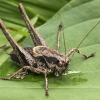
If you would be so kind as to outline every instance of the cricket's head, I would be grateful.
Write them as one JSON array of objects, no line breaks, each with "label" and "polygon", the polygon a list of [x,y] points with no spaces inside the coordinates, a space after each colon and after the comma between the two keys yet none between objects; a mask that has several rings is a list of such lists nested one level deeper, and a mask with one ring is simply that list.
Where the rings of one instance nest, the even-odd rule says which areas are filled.
[{"label": "cricket's head", "polygon": [[57,61],[56,71],[55,75],[58,76],[64,74],[68,68],[69,63],[71,60],[67,57],[63,55],[59,57]]}]

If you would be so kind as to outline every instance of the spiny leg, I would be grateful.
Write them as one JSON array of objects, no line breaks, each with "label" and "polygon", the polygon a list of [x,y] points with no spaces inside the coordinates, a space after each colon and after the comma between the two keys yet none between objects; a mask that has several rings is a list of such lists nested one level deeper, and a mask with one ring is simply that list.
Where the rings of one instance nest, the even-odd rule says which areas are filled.
[{"label": "spiny leg", "polygon": [[74,52],[76,52],[83,56],[87,59],[87,58],[94,57],[94,54],[96,53],[93,53],[88,56],[80,52],[78,49],[74,48],[73,49],[69,51],[66,55],[68,57]]},{"label": "spiny leg", "polygon": [[56,51],[59,51],[60,43],[60,33],[62,28],[62,24],[60,24],[58,28],[57,37],[57,47]]},{"label": "spiny leg", "polygon": [[[13,38],[10,34],[4,24],[3,24],[2,20],[0,20],[0,27],[5,36],[16,53],[16,55],[18,58],[20,62],[20,65],[22,67],[24,66],[24,62],[27,61],[29,63],[30,66],[33,66],[33,63],[35,63],[35,59],[33,59],[33,57],[26,50],[24,50],[24,48],[21,47]],[[21,56],[23,56],[23,58]],[[23,59],[24,58],[24,59]]]},{"label": "spiny leg", "polygon": [[45,95],[48,96],[49,95],[48,92],[48,81],[47,76],[47,72],[46,70],[44,74],[45,78]]},{"label": "spiny leg", "polygon": [[31,23],[26,13],[22,4],[20,2],[19,7],[19,9],[25,22],[31,36],[33,42],[35,46],[39,46],[40,45],[44,46],[48,46],[46,42],[42,37],[36,30],[32,24]]}]

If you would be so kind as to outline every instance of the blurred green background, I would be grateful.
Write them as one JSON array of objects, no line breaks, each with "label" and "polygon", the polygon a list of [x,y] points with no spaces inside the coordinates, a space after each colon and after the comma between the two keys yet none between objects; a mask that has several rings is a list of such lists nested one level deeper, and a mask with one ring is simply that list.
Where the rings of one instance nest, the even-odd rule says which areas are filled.
[{"label": "blurred green background", "polygon": [[0,0],[0,17],[3,21],[15,24],[16,25],[25,26],[24,22],[23,21],[20,12],[19,14],[18,4],[21,3],[23,4],[30,19],[33,19],[33,25],[34,23],[36,27],[41,25],[47,21],[49,19],[62,7],[68,2],[71,0],[49,0],[51,1],[47,0]]}]

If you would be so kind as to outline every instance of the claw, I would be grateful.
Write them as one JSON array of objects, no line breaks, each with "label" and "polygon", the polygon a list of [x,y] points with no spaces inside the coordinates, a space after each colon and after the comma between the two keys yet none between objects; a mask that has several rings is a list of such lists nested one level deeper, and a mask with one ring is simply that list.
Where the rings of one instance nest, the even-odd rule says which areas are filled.
[{"label": "claw", "polygon": [[96,52],[95,52],[91,54],[90,55],[85,57],[87,59],[91,57],[94,57]]},{"label": "claw", "polygon": [[46,92],[45,95],[48,96],[49,96],[48,92]]}]

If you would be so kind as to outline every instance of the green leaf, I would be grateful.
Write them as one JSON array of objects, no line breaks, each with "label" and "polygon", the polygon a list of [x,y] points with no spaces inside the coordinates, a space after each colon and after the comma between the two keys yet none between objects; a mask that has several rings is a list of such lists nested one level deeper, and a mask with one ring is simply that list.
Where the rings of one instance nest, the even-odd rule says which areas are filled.
[{"label": "green leaf", "polygon": [[[0,80],[0,96],[1,100],[5,100],[5,96],[8,100],[20,100],[24,99],[27,100],[31,99],[38,100],[41,98],[41,100],[49,99],[48,100],[54,99],[56,100],[60,99],[69,100],[99,100],[100,98],[100,92],[99,94],[100,88],[100,66],[99,68],[100,62],[99,63],[100,53],[100,38],[99,40],[100,34],[100,23],[89,35],[83,42],[80,46],[79,49],[81,52],[87,55],[92,54],[90,53],[96,52],[96,53],[95,57],[89,59],[85,59],[78,54],[76,52],[69,66],[69,70],[78,72],[76,73],[71,73],[62,77],[48,76],[49,84],[49,98],[44,95],[45,91],[45,87],[44,78],[42,75],[38,75],[33,73],[31,73],[22,80],[18,79],[15,79],[11,81],[6,81]],[[48,21],[43,25],[42,26],[37,28],[38,31],[43,37],[47,42],[50,47],[55,49],[56,47],[57,39],[56,41],[57,36],[57,32],[58,26],[62,21],[63,25],[63,29],[61,33],[60,48],[60,52],[64,54],[65,52],[62,33],[64,32],[65,36],[67,51],[67,52],[73,48],[77,47],[78,45],[86,35],[95,25],[100,19],[100,0],[84,0],[84,2],[81,0],[72,0],[66,5]],[[19,68],[13,63],[9,59],[6,61],[0,67],[0,77],[7,77],[13,73]],[[29,37],[24,42],[23,46],[33,46],[32,41],[31,42]]]}]

